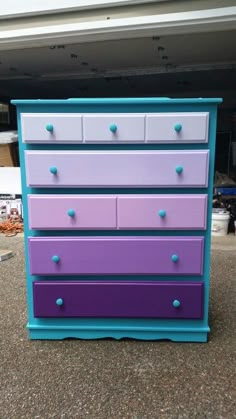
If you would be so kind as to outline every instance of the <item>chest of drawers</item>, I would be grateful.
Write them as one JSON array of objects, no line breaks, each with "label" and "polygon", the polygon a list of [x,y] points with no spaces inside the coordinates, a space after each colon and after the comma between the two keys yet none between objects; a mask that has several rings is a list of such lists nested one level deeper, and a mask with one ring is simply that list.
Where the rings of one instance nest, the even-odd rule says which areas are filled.
[{"label": "chest of drawers", "polygon": [[206,342],[210,328],[208,322],[210,275],[210,235],[217,106],[221,99],[193,99],[128,98],[122,99],[16,100],[12,101],[17,107],[25,231],[25,250],[29,338],[34,339],[55,339],[74,338],[93,339],[111,337],[116,339],[125,338]]}]

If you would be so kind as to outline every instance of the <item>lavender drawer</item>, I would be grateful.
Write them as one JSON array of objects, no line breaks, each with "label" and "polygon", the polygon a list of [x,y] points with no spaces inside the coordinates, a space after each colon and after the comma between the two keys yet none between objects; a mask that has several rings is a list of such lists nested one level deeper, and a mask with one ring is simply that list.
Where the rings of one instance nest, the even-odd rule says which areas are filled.
[{"label": "lavender drawer", "polygon": [[118,196],[117,211],[118,218],[117,223],[119,229],[154,229],[163,230],[174,229],[178,230],[183,229],[190,229],[195,230],[202,229],[206,230],[207,206],[207,195],[128,195]]},{"label": "lavender drawer", "polygon": [[28,195],[28,203],[29,223],[30,229],[47,229],[49,230],[58,229],[116,229],[116,197],[109,196],[93,195],[75,196],[77,195]]},{"label": "lavender drawer", "polygon": [[120,143],[125,142],[129,143],[136,142],[134,143],[144,142],[144,136],[145,116],[141,114],[89,114],[83,116],[83,132],[84,142],[95,143]]},{"label": "lavender drawer", "polygon": [[204,238],[202,237],[116,237],[32,237],[28,238],[29,244],[30,273],[34,275],[118,275],[126,274],[131,275],[140,275],[144,274],[149,275],[161,274],[182,275],[202,275]]},{"label": "lavender drawer", "polygon": [[208,135],[209,113],[204,112],[202,113],[173,113],[149,114],[146,118],[146,141],[154,143],[182,143],[186,142],[193,143],[204,143],[208,142]]},{"label": "lavender drawer", "polygon": [[34,317],[105,317],[152,318],[201,319],[203,316],[203,283],[201,282],[141,282],[100,282],[96,281],[78,282],[39,282],[33,282],[34,306]]},{"label": "lavender drawer", "polygon": [[151,151],[25,151],[25,158],[27,185],[33,187],[137,187],[206,187],[208,183],[208,166],[209,150],[173,151]]},{"label": "lavender drawer", "polygon": [[23,142],[30,143],[46,143],[50,144],[63,143],[78,143],[82,142],[82,116],[79,114],[68,114],[70,113],[62,114],[44,113],[40,114],[34,113],[21,113],[22,134],[22,138]]}]

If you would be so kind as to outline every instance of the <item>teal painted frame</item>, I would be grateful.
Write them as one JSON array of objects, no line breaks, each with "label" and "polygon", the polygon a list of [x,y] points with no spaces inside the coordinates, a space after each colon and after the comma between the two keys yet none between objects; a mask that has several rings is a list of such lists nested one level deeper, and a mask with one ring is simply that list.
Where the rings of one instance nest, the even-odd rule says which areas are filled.
[{"label": "teal painted frame", "polygon": [[[222,102],[222,98],[177,99],[159,98],[77,99],[73,98],[66,100],[12,100],[11,103],[17,106],[17,117],[21,171],[22,195],[24,214],[25,242],[25,255],[28,313],[28,327],[30,339],[57,339],[72,338],[93,339],[111,337],[116,339],[129,338],[148,340],[168,339],[173,341],[194,342],[206,342],[210,329],[208,323],[210,283],[211,210],[212,206],[214,164],[217,114],[217,105]],[[148,231],[136,232],[132,231],[106,232],[99,231],[93,232],[89,231],[63,232],[33,231],[29,229],[28,220],[27,195],[31,193],[71,193],[72,189],[47,189],[41,188],[34,189],[26,186],[26,177],[24,159],[24,150],[31,150],[50,149],[57,150],[86,149],[90,150],[101,149],[106,150],[110,149],[125,150],[139,149],[162,150],[168,147],[163,144],[138,144],[106,145],[78,144],[58,145],[26,144],[22,142],[22,137],[20,116],[22,112],[36,113],[40,112],[45,113],[68,113],[127,112],[143,113],[148,112],[209,112],[209,140],[207,144],[171,144],[171,149],[186,149],[191,150],[210,149],[209,174],[208,188],[190,189],[170,189],[161,190],[157,188],[148,189],[148,193],[188,193],[208,193],[207,230],[199,232],[190,230],[186,232],[174,231],[163,232],[157,231]],[[204,265],[203,276],[194,278],[194,280],[203,280],[205,286],[204,297],[204,318],[199,320],[131,319],[38,319],[34,318],[33,309],[32,280],[47,280],[47,277],[38,277],[30,275],[28,259],[28,245],[27,240],[28,236],[52,235],[50,234],[83,235],[101,235],[105,234],[132,235],[203,235],[205,240],[204,253]],[[111,189],[73,188],[73,193],[146,193],[146,189]],[[157,279],[170,280],[170,277],[154,277],[153,280]],[[180,279],[188,280],[193,277],[185,277]],[[128,277],[120,277],[120,280],[124,280]]]}]

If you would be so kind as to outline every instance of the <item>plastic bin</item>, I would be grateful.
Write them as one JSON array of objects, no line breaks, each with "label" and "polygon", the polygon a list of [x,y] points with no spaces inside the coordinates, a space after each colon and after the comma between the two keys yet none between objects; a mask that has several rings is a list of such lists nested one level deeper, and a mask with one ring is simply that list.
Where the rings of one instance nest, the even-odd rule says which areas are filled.
[{"label": "plastic bin", "polygon": [[228,211],[221,209],[213,209],[212,212],[212,219],[211,232],[212,236],[224,236],[228,234],[228,227],[230,218],[230,214]]}]

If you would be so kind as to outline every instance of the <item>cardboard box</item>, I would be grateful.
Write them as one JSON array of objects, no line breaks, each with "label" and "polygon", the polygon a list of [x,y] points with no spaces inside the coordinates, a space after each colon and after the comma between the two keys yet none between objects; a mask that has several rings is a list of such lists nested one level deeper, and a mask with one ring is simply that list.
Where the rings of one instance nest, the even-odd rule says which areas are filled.
[{"label": "cardboard box", "polygon": [[0,168],[1,166],[6,167],[15,167],[19,166],[18,147],[18,143],[10,143],[8,144],[0,144]]},{"label": "cardboard box", "polygon": [[7,167],[15,167],[19,166],[19,157],[18,142],[18,138],[17,131],[2,131],[4,132],[0,132],[0,166]]}]

